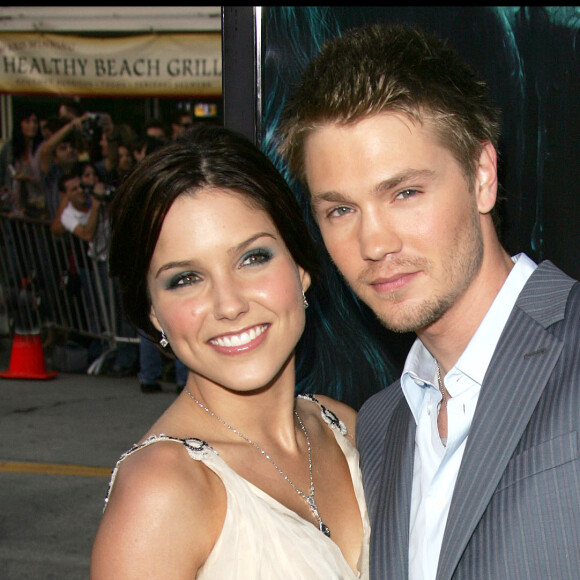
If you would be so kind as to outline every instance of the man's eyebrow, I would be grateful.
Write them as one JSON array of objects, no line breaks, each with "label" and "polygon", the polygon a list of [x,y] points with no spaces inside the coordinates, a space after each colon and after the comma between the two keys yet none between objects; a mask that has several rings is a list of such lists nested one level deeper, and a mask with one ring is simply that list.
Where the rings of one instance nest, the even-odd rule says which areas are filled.
[{"label": "man's eyebrow", "polygon": [[349,196],[343,193],[334,191],[329,191],[327,192],[315,193],[311,195],[312,204],[315,205],[325,201],[330,202],[341,202],[346,203],[352,201]]},{"label": "man's eyebrow", "polygon": [[[403,183],[410,182],[421,179],[430,178],[436,173],[432,170],[428,169],[407,169],[389,178],[378,183],[374,189],[374,194],[377,195],[393,189],[399,186]],[[348,203],[353,201],[348,194],[343,192],[331,190],[329,191],[311,193],[311,197],[312,205],[315,206],[323,202],[342,203]]]},{"label": "man's eyebrow", "polygon": [[410,182],[417,180],[434,177],[435,172],[430,169],[407,169],[379,183],[375,189],[376,194],[393,189],[399,186],[403,183]]}]

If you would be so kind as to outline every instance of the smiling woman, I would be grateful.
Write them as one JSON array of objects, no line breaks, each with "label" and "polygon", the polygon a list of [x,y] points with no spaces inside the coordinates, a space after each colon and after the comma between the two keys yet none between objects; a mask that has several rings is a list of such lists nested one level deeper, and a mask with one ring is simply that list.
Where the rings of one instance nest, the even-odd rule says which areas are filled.
[{"label": "smiling woman", "polygon": [[187,131],[175,141],[145,158],[125,180],[112,204],[111,274],[119,279],[126,316],[167,352],[175,355],[190,369],[185,389],[143,437],[121,457],[113,472],[104,515],[93,546],[91,579],[161,577],[190,578],[268,578],[327,579],[367,578],[369,528],[354,438],[355,410],[326,396],[296,396],[295,350],[306,325],[306,293],[318,276],[316,252],[294,195],[267,157],[245,138],[215,125]]}]

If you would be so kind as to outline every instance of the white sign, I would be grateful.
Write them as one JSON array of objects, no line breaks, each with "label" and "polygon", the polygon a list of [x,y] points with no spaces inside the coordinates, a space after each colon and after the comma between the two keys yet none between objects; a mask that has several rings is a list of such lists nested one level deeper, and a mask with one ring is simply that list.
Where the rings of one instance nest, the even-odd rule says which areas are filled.
[{"label": "white sign", "polygon": [[44,33],[0,33],[0,92],[15,94],[62,94],[80,96],[121,96],[166,97],[201,96],[220,97],[222,92],[221,33],[188,33],[150,34],[124,37],[100,38]]}]

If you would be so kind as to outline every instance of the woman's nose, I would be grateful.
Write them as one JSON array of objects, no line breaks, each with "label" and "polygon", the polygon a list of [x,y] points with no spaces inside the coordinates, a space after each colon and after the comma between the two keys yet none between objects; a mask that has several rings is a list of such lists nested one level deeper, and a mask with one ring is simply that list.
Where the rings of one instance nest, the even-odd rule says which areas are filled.
[{"label": "woman's nose", "polygon": [[249,305],[243,289],[231,281],[224,281],[214,285],[213,291],[214,297],[214,314],[217,319],[222,319],[235,320],[242,314],[248,311]]}]

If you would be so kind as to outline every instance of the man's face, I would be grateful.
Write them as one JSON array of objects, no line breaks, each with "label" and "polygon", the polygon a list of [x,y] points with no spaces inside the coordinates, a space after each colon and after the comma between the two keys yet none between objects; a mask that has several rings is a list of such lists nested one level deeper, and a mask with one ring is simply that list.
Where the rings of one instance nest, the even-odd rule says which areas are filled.
[{"label": "man's face", "polygon": [[429,121],[421,125],[400,114],[385,113],[348,125],[326,125],[309,135],[305,143],[305,169],[315,215],[326,246],[334,262],[356,294],[372,309],[385,326],[397,332],[419,331],[437,321],[459,301],[479,271],[483,255],[483,244],[477,197],[471,190],[459,165],[450,152],[439,144]]},{"label": "man's face", "polygon": [[84,191],[81,185],[81,181],[80,177],[75,177],[65,181],[65,194],[69,200],[70,203],[78,210],[86,210],[90,205],[91,199]]},{"label": "man's face", "polygon": [[101,116],[101,121],[102,133],[106,136],[110,136],[114,129],[114,124],[111,116],[107,113],[103,113]]},{"label": "man's face", "polygon": [[76,148],[69,142],[61,142],[56,146],[55,153],[55,160],[58,165],[63,166],[68,166],[74,163],[78,160],[78,156]]},{"label": "man's face", "polygon": [[152,138],[159,139],[160,141],[164,141],[166,140],[166,136],[164,130],[160,127],[152,126],[147,128],[146,132],[147,136],[154,137]]}]

